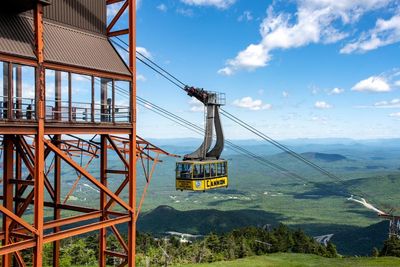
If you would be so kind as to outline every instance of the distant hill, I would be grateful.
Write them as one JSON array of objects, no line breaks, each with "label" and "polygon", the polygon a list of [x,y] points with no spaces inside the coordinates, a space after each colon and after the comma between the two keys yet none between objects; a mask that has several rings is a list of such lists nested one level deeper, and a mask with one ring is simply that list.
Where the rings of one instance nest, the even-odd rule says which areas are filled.
[{"label": "distant hill", "polygon": [[379,250],[383,244],[384,240],[386,240],[388,236],[389,221],[383,221],[364,228],[354,229],[341,232],[334,235],[331,240],[337,247],[339,253],[346,255],[355,255],[364,256],[371,255],[372,248],[376,246]]},{"label": "distant hill", "polygon": [[347,160],[347,157],[344,156],[339,154],[330,154],[314,152],[305,152],[307,153],[302,153],[301,155],[310,160],[315,160],[329,162],[333,162],[343,160]]},{"label": "distant hill", "polygon": [[[218,233],[227,232],[241,227],[252,226],[265,227],[268,225],[275,226],[285,218],[280,215],[259,210],[241,210],[223,211],[212,209],[208,209],[184,211],[180,211],[168,206],[164,205],[140,216],[138,223],[138,230],[141,232],[146,232],[154,234],[163,234],[169,231],[175,231],[184,233],[205,235],[211,232]],[[388,221],[383,221],[364,228],[360,227],[352,227],[347,230],[336,232],[331,240],[337,247],[339,253],[345,255],[356,255],[365,256],[370,254],[373,247],[380,248],[387,237],[388,225]]]},{"label": "distant hill", "polygon": [[159,234],[169,231],[174,231],[192,234],[206,234],[211,232],[220,233],[230,231],[234,229],[249,226],[257,226],[262,227],[267,224],[271,224],[275,225],[284,218],[279,215],[259,210],[250,210],[252,209],[241,210],[223,211],[212,209],[180,211],[168,206],[160,206],[155,209],[147,213],[142,215],[138,221],[138,230],[141,232],[149,232]]}]

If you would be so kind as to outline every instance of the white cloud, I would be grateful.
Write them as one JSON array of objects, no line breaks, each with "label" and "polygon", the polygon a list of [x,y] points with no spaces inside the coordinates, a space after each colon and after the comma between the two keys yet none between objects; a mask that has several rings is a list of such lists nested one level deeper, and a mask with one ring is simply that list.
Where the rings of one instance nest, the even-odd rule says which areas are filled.
[{"label": "white cloud", "polygon": [[181,2],[182,2],[189,5],[198,6],[211,6],[216,7],[220,9],[224,9],[228,8],[236,2],[236,0],[181,0]]},{"label": "white cloud", "polygon": [[376,76],[372,76],[368,78],[359,82],[355,85],[354,85],[352,89],[353,91],[357,91],[382,92],[388,92],[391,90],[389,85],[385,78],[384,77]]},{"label": "white cloud", "polygon": [[116,49],[119,54],[124,61],[124,62],[128,64],[129,60],[129,56],[127,52],[124,50],[123,50],[119,47],[115,46]]},{"label": "white cloud", "polygon": [[[129,56],[128,52],[124,50],[117,46],[115,46],[116,49],[124,61],[127,63],[129,62]],[[146,57],[150,59],[154,58],[152,56],[152,55],[146,48],[142,47],[136,47],[136,51],[142,54]]]},{"label": "white cloud", "polygon": [[235,71],[242,68],[249,70],[253,70],[257,68],[266,66],[268,61],[270,60],[270,55],[265,51],[264,47],[260,44],[256,45],[252,44],[246,48],[246,50],[240,52],[235,59],[231,59],[226,62],[228,66],[218,71],[219,74],[227,75],[228,76],[234,74]]},{"label": "white cloud", "polygon": [[392,113],[388,116],[393,117],[400,118],[400,112],[395,112],[397,113]]},{"label": "white cloud", "polygon": [[376,102],[374,105],[374,107],[381,108],[400,108],[400,99],[396,98],[389,101],[384,101]]},{"label": "white cloud", "polygon": [[327,124],[328,121],[326,117],[317,116],[313,116],[311,119],[311,121],[317,122],[323,124]]},{"label": "white cloud", "polygon": [[189,102],[190,107],[190,111],[193,112],[204,112],[204,104],[197,100],[198,99],[192,98]]},{"label": "white cloud", "polygon": [[394,85],[400,87],[400,80],[395,82],[394,81]]},{"label": "white cloud", "polygon": [[147,80],[145,76],[141,74],[137,74],[136,79],[136,81],[140,81],[145,82]]},{"label": "white cloud", "polygon": [[23,82],[22,87],[22,97],[25,98],[30,99],[34,99],[35,95],[35,88],[34,84],[27,83]]},{"label": "white cloud", "polygon": [[322,101],[316,101],[314,105],[316,107],[314,108],[323,109],[328,109],[332,108],[332,105],[327,103],[328,102]]},{"label": "white cloud", "polygon": [[271,52],[277,49],[287,49],[301,47],[313,43],[333,43],[343,39],[348,36],[348,33],[342,32],[333,26],[339,23],[343,24],[348,24],[357,21],[361,15],[368,11],[386,6],[390,0],[297,0],[297,8],[296,15],[285,13],[275,13],[272,6],[268,7],[267,15],[260,25],[260,32],[262,39],[259,43],[250,44],[247,48],[240,52],[235,58],[227,60],[226,66],[217,72],[224,75],[232,75],[237,71],[242,69],[249,70],[267,66],[272,57]]},{"label": "white cloud", "polygon": [[309,88],[311,89],[311,93],[314,95],[317,95],[320,91],[320,90],[317,86],[313,85],[312,84]]},{"label": "white cloud", "polygon": [[91,80],[90,76],[78,74],[72,74],[72,81],[79,82],[85,82],[89,83]]},{"label": "white cloud", "polygon": [[[118,12],[123,5],[123,2],[119,2],[121,3],[118,3],[107,5],[107,18],[109,19],[114,17]],[[136,9],[139,9],[140,6],[142,1],[140,0],[136,0]],[[125,12],[127,12],[126,10]]]},{"label": "white cloud", "polygon": [[187,17],[191,17],[195,14],[194,13],[192,9],[179,8],[177,9],[176,10],[177,13]]},{"label": "white cloud", "polygon": [[232,103],[234,106],[242,108],[256,111],[258,110],[262,110],[271,109],[273,105],[269,104],[264,104],[262,100],[253,100],[252,97],[248,97],[250,96],[246,97],[241,98],[243,99],[238,99],[236,100]]},{"label": "white cloud", "polygon": [[[116,99],[115,101],[115,105],[121,107],[129,107],[130,105],[130,103],[129,98],[125,98],[123,99]],[[148,105],[146,104],[145,104],[146,106]],[[152,108],[150,107],[149,107],[150,109]]]},{"label": "white cloud", "polygon": [[146,48],[142,47],[138,47],[137,46],[136,51],[142,54],[146,57],[151,59],[152,57],[152,55]]},{"label": "white cloud", "polygon": [[329,94],[334,95],[342,94],[345,90],[341,88],[335,88],[331,90]]},{"label": "white cloud", "polygon": [[165,4],[161,3],[163,4],[158,5],[157,8],[159,10],[162,12],[167,12],[168,8]]},{"label": "white cloud", "polygon": [[117,4],[112,4],[107,6],[107,18],[112,18],[117,14],[121,7],[122,7],[123,3],[115,3]]},{"label": "white cloud", "polygon": [[367,32],[362,33],[358,40],[348,44],[343,47],[339,52],[346,54],[357,52],[361,53],[376,49],[380,47],[392,44],[400,41],[400,13],[387,20],[378,19],[374,28]]},{"label": "white cloud", "polygon": [[289,93],[287,91],[283,91],[282,94],[282,95],[284,98],[288,98],[289,97]]},{"label": "white cloud", "polygon": [[252,21],[253,19],[252,13],[251,12],[246,10],[247,11],[242,12],[244,13],[238,17],[238,21],[240,22],[245,21]]}]

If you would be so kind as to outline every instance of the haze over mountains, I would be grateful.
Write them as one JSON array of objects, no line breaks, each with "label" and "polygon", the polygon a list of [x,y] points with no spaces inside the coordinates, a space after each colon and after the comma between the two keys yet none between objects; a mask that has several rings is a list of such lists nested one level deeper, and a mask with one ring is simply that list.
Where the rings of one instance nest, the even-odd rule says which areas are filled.
[{"label": "haze over mountains", "polygon": [[[340,178],[335,180],[320,173],[289,155],[264,142],[253,140],[238,140],[233,142],[247,149],[301,177],[301,179],[294,177],[288,173],[276,171],[226,147],[222,157],[229,160],[229,187],[204,193],[181,192],[175,190],[175,166],[176,158],[162,157],[163,162],[157,165],[151,182],[138,225],[140,231],[162,234],[168,231],[195,234],[205,234],[209,232],[225,232],[234,228],[253,225],[262,227],[284,223],[293,228],[301,228],[313,236],[332,234],[334,242],[338,244],[338,251],[347,255],[364,255],[369,254],[373,246],[379,246],[387,236],[388,222],[381,220],[374,212],[346,199],[352,195],[366,194],[369,202],[384,210],[387,206],[396,208],[400,202],[398,191],[400,187],[400,164],[398,158],[400,151],[400,139],[368,140],[334,139],[300,139],[281,142],[287,146]],[[180,155],[191,152],[201,144],[201,139],[154,139],[150,141],[169,152]],[[69,203],[97,203],[96,192],[83,184],[88,182],[83,178]],[[138,166],[138,198],[145,183],[140,164]],[[116,188],[121,178],[108,178],[110,188]],[[117,169],[113,160],[113,156],[109,156],[110,166]],[[75,174],[71,173],[71,180],[65,182],[72,183]]]},{"label": "haze over mountains", "polygon": [[[379,246],[387,236],[388,222],[378,218],[375,213],[347,200],[350,195],[362,192],[374,197],[369,201],[378,206],[382,204],[396,207],[400,201],[398,190],[400,186],[400,165],[398,159],[400,151],[400,139],[366,140],[338,139],[298,139],[281,142],[309,160],[340,177],[341,181],[335,181],[312,169],[287,154],[264,142],[253,140],[236,140],[235,143],[301,176],[304,180],[295,179],[286,173],[277,172],[227,148],[223,155],[229,162],[230,184],[229,188],[206,193],[196,194],[174,190],[174,160],[168,158],[158,167],[149,192],[150,196],[145,204],[146,212],[139,223],[139,228],[149,232],[171,231],[188,232],[194,234],[203,234],[209,231],[225,231],[236,227],[249,225],[262,226],[282,222],[296,228],[300,227],[312,235],[334,234],[333,239],[338,245],[339,252],[350,255],[368,255],[373,246]],[[201,143],[202,139],[187,139],[171,140],[160,139],[151,141],[172,153],[182,155],[191,151]],[[362,240],[369,240],[361,246]],[[167,218],[164,223],[162,218]],[[345,238],[351,236],[355,238]]]}]

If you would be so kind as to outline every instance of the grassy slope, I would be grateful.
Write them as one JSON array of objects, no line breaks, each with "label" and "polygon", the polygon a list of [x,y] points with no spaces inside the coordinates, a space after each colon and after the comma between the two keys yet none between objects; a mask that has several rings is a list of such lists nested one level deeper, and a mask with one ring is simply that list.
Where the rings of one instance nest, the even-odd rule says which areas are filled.
[{"label": "grassy slope", "polygon": [[287,267],[302,266],[322,266],[326,267],[335,266],[341,267],[344,266],[361,267],[400,266],[400,259],[388,257],[384,258],[344,258],[332,259],[312,255],[280,253],[266,256],[253,257],[227,262],[220,262],[207,264],[203,264],[181,265],[187,267],[217,267],[221,266],[240,267],[252,267],[283,266]]}]

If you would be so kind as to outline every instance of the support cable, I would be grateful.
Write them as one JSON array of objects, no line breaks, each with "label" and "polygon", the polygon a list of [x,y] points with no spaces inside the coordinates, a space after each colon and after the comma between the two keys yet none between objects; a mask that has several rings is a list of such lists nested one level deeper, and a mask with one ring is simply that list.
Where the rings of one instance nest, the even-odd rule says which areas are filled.
[{"label": "support cable", "polygon": [[[346,181],[343,179],[328,171],[316,164],[310,161],[301,155],[282,144],[251,126],[225,110],[221,109],[221,113],[226,117],[245,129],[249,131],[278,148],[282,150],[291,156],[299,160],[310,167],[316,170],[325,175],[332,180],[342,183]],[[182,90],[184,89],[185,84],[173,75],[153,61],[141,53],[140,52],[136,52],[140,57],[136,56],[137,59],[144,64],[165,78]],[[373,200],[373,198],[368,194],[362,191],[357,189],[352,191],[358,192],[367,197]],[[113,40],[111,40],[115,45],[128,52],[128,50],[118,43]],[[127,46],[129,45],[121,39],[117,38],[120,42]],[[374,201],[384,207],[388,207],[387,205]]]},{"label": "support cable", "polygon": [[[200,135],[204,135],[204,129],[197,125],[169,111],[138,96],[137,95],[137,100],[139,105],[157,114],[194,132]],[[256,161],[260,164],[268,167],[282,174],[291,176],[293,178],[301,181],[307,183],[315,183],[295,173],[290,171],[283,167],[266,159],[261,156],[254,153],[249,150],[235,144],[229,140],[226,140],[227,145],[232,149],[241,154],[251,159]],[[348,193],[345,191],[333,191],[329,189],[325,188],[325,190],[329,191],[335,195],[348,196]],[[121,88],[116,85],[116,92],[118,91],[121,95],[128,96],[128,92]]]},{"label": "support cable", "polygon": [[[204,129],[197,125],[169,111],[138,96],[137,95],[137,100],[139,105],[157,114],[194,132],[200,135],[204,135]],[[256,161],[261,164],[268,167],[273,169],[279,173],[288,175],[294,178],[306,183],[310,183],[310,181],[284,168],[244,148],[239,146],[228,140],[226,140],[227,145],[237,152],[248,157],[249,158]],[[129,96],[129,93],[124,89],[115,85],[116,93],[122,96]],[[99,81],[96,77],[96,82],[100,82]],[[334,192],[332,193],[336,194],[339,192]]]}]

